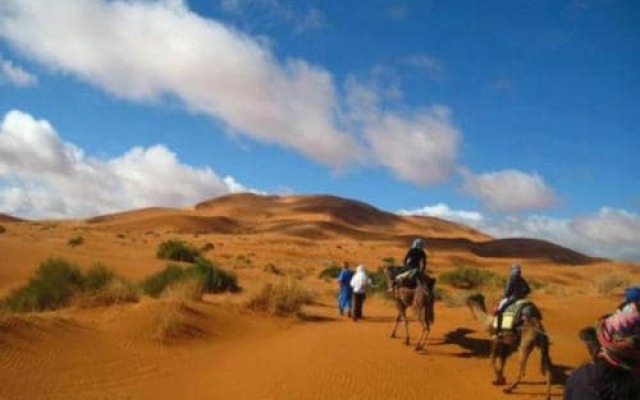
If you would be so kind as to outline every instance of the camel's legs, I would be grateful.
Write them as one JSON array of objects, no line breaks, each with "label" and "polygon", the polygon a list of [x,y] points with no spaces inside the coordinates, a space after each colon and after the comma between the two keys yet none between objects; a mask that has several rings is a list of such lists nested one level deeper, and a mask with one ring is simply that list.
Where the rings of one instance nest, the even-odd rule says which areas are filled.
[{"label": "camel's legs", "polygon": [[404,320],[405,330],[405,344],[408,345],[410,344],[409,330],[408,327],[409,323],[408,319],[406,315],[406,310],[403,310],[402,315]]},{"label": "camel's legs", "polygon": [[403,312],[399,310],[397,316],[394,326],[390,335],[391,338],[395,338],[396,336],[396,331],[400,320],[401,320]]},{"label": "camel's legs", "polygon": [[516,380],[508,387],[504,389],[504,393],[509,393],[513,391],[518,385],[521,381],[524,376],[528,359],[535,345],[535,341],[531,340],[521,345],[520,356],[520,360],[519,371]]}]

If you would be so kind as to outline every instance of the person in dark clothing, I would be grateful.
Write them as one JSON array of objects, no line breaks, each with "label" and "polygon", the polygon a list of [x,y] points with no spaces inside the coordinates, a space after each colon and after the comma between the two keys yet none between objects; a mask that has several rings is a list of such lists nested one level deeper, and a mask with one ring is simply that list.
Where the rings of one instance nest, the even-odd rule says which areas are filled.
[{"label": "person in dark clothing", "polygon": [[526,297],[531,291],[530,287],[521,274],[521,267],[517,264],[513,264],[511,270],[511,275],[507,283],[503,297],[499,304],[496,314],[497,321],[495,334],[499,336],[501,333],[503,312],[511,305],[517,301]]},{"label": "person in dark clothing", "polygon": [[594,353],[594,361],[576,369],[565,383],[564,400],[640,400],[640,306],[628,292],[624,304],[614,312],[603,317],[596,323],[595,334],[599,347]]},{"label": "person in dark clothing", "polygon": [[400,283],[411,281],[419,272],[426,273],[427,256],[426,254],[424,240],[420,238],[418,238],[413,241],[411,248],[407,252],[404,258],[403,263],[405,270],[396,277],[395,282]]},{"label": "person in dark clothing", "polygon": [[566,382],[565,386],[563,400],[640,400],[640,380],[630,371],[612,366],[604,358],[597,358],[592,362],[575,369]]}]

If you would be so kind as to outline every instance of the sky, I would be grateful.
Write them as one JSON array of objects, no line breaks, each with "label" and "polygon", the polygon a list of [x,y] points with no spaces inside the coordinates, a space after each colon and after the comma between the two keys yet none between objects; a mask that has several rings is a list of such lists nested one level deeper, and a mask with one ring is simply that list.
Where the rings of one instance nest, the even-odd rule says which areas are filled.
[{"label": "sky", "polygon": [[325,1],[295,0],[56,0],[1,0],[0,5],[0,213],[33,219],[85,217],[150,206],[183,207],[228,193],[251,192],[275,195],[326,194],[358,200],[397,214],[429,215],[467,224],[497,237],[526,237],[544,239],[595,256],[640,261],[640,4],[632,0],[541,0],[537,1],[417,0]]}]

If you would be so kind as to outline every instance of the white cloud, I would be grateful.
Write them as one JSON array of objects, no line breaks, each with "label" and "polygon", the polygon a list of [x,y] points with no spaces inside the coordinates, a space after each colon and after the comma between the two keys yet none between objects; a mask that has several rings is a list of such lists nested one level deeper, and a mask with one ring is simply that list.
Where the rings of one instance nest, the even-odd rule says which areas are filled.
[{"label": "white cloud", "polygon": [[0,125],[0,211],[11,214],[30,218],[84,216],[148,206],[184,206],[209,198],[233,192],[248,191],[230,176],[221,178],[209,168],[195,168],[180,162],[175,153],[160,144],[148,148],[136,147],[119,157],[108,160],[87,157],[80,148],[63,140],[48,121],[38,120],[28,114],[15,110],[7,113]]},{"label": "white cloud", "polygon": [[[264,41],[247,35],[217,21],[204,18],[190,11],[184,2],[176,0],[143,1],[61,0],[46,3],[38,0],[5,0],[0,7],[0,36],[25,55],[57,71],[68,73],[121,98],[139,102],[160,102],[167,97],[179,99],[186,107],[224,122],[232,132],[243,134],[264,142],[273,143],[296,150],[312,159],[341,170],[349,164],[372,160],[389,168],[402,179],[422,185],[440,182],[450,175],[455,163],[460,136],[449,120],[449,113],[443,106],[400,114],[374,103],[364,121],[360,108],[354,108],[349,99],[341,99],[332,75],[323,68],[299,59],[277,60]],[[373,92],[379,91],[385,101],[401,99],[401,90],[395,85],[389,88],[370,88]],[[243,8],[244,0],[232,0],[221,4],[229,9]],[[278,0],[260,0],[266,6],[279,7]],[[318,21],[320,15],[311,9],[309,21]],[[349,96],[352,85],[347,85],[346,92]]]},{"label": "white cloud", "polygon": [[257,40],[214,20],[202,18],[189,10],[183,2],[173,0],[143,1],[61,0],[49,3],[38,0],[5,0],[0,8],[0,36],[28,56],[56,70],[76,75],[83,80],[125,99],[143,102],[157,102],[168,96],[178,98],[188,107],[223,121],[233,130],[262,141],[276,143],[297,150],[313,159],[339,168],[346,165],[352,154],[360,152],[357,141],[337,124],[337,100],[332,76],[326,70],[292,58],[281,63]]},{"label": "white cloud", "polygon": [[527,210],[548,208],[557,202],[554,190],[547,186],[542,177],[537,174],[529,174],[516,170],[504,170],[502,171],[490,172],[474,175],[465,171],[465,181],[463,185],[463,190],[481,200],[484,205],[498,211],[517,212]]},{"label": "white cloud", "polygon": [[603,207],[597,213],[582,215],[572,219],[566,218],[557,218],[539,215],[533,215],[522,217],[509,217],[505,218],[485,215],[479,212],[472,211],[456,210],[445,204],[440,203],[435,205],[430,205],[414,210],[401,210],[396,213],[403,215],[424,215],[437,217],[467,225],[498,238],[533,238],[552,242],[588,255],[616,259],[640,261],[640,216],[628,211]]},{"label": "white cloud", "polygon": [[34,75],[29,73],[19,66],[15,65],[11,60],[7,60],[0,56],[0,84],[6,82],[19,87],[29,87],[37,85],[37,77]]},{"label": "white cloud", "polygon": [[385,98],[384,89],[377,85],[365,85],[352,78],[347,83],[347,91],[346,103],[349,110],[348,114],[351,124],[359,126],[373,158],[371,162],[383,165],[391,169],[398,178],[420,185],[427,185],[439,183],[450,177],[456,168],[458,147],[462,136],[450,121],[450,110],[442,105],[405,114],[389,111],[383,111],[381,104]]},{"label": "white cloud", "polygon": [[474,211],[457,210],[450,208],[446,203],[439,203],[429,206],[425,206],[421,208],[412,210],[399,210],[397,213],[401,215],[409,215],[430,216],[471,225],[472,224],[480,224],[484,218],[480,212]]}]

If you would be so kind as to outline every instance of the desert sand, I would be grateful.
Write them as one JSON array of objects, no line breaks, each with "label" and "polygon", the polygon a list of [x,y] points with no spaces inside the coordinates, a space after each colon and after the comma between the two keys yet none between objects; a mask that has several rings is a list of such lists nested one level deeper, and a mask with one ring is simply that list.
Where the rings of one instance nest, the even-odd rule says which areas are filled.
[{"label": "desert sand", "polygon": [[[327,196],[270,197],[250,195],[235,195],[180,209],[152,208],[84,219],[27,221],[0,215],[0,224],[6,229],[0,236],[0,297],[25,284],[43,259],[61,257],[85,268],[99,261],[134,282],[162,269],[168,262],[155,258],[156,245],[168,239],[180,239],[200,247],[208,243],[214,246],[205,256],[236,275],[243,290],[239,293],[210,294],[177,310],[167,299],[142,297],[139,302],[102,307],[72,307],[50,312],[0,315],[0,399],[422,399],[544,399],[544,386],[537,352],[531,358],[524,383],[510,396],[491,384],[493,376],[488,360],[489,338],[462,303],[440,301],[435,304],[436,320],[424,351],[417,352],[400,338],[388,338],[397,312],[392,301],[382,295],[370,295],[365,304],[365,318],[357,323],[338,315],[335,302],[336,282],[318,278],[324,268],[347,261],[355,265],[364,263],[370,271],[381,267],[383,258],[401,259],[413,236],[426,236],[430,267],[435,277],[464,263],[506,276],[513,261],[521,264],[525,278],[538,282],[531,297],[544,313],[543,322],[551,340],[551,355],[554,366],[553,398],[561,398],[564,381],[571,370],[589,359],[577,332],[621,302],[623,286],[603,291],[605,282],[640,283],[638,264],[591,258],[547,242],[520,239],[500,241],[465,226],[433,218],[399,217],[358,202]],[[275,279],[273,266],[285,276],[316,292],[316,302],[303,308],[301,317],[277,317],[246,309],[244,303],[265,282]],[[185,328],[175,337],[158,339],[158,326],[170,312],[179,312]],[[512,381],[517,369],[517,353],[508,362],[507,379]],[[70,248],[68,239],[82,234],[84,244]],[[413,340],[419,332],[415,319],[409,327]],[[453,299],[465,292],[445,287]]]}]

